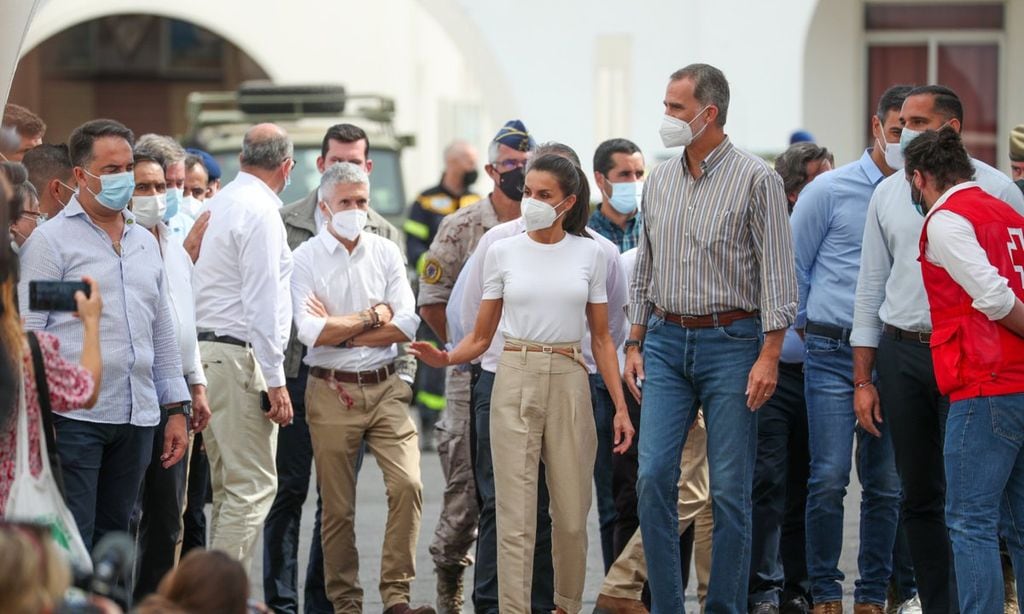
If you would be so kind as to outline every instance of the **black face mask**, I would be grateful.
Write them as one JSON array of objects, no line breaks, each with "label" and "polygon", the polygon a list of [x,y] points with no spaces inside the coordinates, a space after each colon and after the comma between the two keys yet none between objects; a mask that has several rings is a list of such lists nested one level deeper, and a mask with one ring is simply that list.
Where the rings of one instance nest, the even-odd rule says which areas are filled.
[{"label": "black face mask", "polygon": [[474,169],[464,173],[462,182],[464,189],[468,189],[471,186],[477,181],[478,177],[478,171]]},{"label": "black face mask", "polygon": [[500,174],[500,178],[499,187],[502,193],[510,199],[516,201],[521,201],[523,197],[523,193],[525,178],[524,169],[520,167]]}]

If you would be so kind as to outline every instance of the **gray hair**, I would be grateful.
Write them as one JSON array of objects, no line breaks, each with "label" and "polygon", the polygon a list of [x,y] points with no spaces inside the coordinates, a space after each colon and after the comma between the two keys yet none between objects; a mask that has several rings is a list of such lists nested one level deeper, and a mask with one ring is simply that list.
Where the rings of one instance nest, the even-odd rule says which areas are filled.
[{"label": "gray hair", "polygon": [[722,71],[712,65],[696,63],[684,67],[674,72],[670,77],[670,81],[674,82],[686,78],[693,80],[694,84],[694,96],[701,105],[713,105],[717,107],[718,111],[716,122],[719,126],[725,126],[730,98],[730,90],[728,82]]},{"label": "gray hair", "polygon": [[774,161],[774,169],[783,178],[785,194],[789,194],[798,191],[808,182],[807,169],[807,163],[826,159],[834,163],[834,156],[828,149],[811,142],[800,142],[792,145]]},{"label": "gray hair", "polygon": [[162,160],[162,165],[165,172],[171,166],[184,161],[187,155],[184,149],[171,137],[150,133],[137,138],[134,148],[135,155]]},{"label": "gray hair", "polygon": [[324,201],[327,194],[331,193],[338,184],[359,184],[369,186],[369,176],[360,166],[347,162],[338,162],[328,167],[322,175],[317,194],[318,201]]},{"label": "gray hair", "polygon": [[253,167],[265,170],[275,170],[289,158],[293,157],[294,150],[292,141],[282,129],[277,134],[266,130],[258,131],[251,129],[244,135],[240,160],[240,164],[244,167]]}]

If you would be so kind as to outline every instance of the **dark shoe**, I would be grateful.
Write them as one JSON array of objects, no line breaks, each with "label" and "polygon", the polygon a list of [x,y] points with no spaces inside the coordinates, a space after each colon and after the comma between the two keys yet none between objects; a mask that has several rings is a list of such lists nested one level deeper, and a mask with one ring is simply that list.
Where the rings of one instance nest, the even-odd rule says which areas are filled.
[{"label": "dark shoe", "polygon": [[751,610],[751,614],[780,614],[780,609],[777,604],[769,602],[762,602],[755,605],[755,607]]},{"label": "dark shoe", "polygon": [[424,606],[413,608],[408,605],[410,604],[397,604],[384,611],[384,614],[437,614],[435,609],[430,606]]},{"label": "dark shoe", "polygon": [[810,614],[812,608],[804,597],[796,597],[780,605],[779,610],[780,614]]},{"label": "dark shoe", "polygon": [[592,614],[650,614],[641,601],[622,598],[599,594]]},{"label": "dark shoe", "polygon": [[445,566],[437,565],[435,569],[437,598],[436,603],[438,614],[461,614],[464,601],[463,594],[464,590],[463,586],[464,566]]}]

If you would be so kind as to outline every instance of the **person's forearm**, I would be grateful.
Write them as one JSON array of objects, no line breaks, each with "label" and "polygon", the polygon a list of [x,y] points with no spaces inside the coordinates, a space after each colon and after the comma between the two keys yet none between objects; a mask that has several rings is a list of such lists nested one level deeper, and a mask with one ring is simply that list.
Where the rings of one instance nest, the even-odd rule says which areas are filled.
[{"label": "person's forearm", "polygon": [[759,357],[777,362],[780,357],[786,329],[780,329],[764,333],[764,342]]},{"label": "person's forearm", "polygon": [[474,360],[483,354],[490,347],[491,339],[479,337],[471,334],[463,339],[448,355],[449,365],[455,365],[468,363]]},{"label": "person's forearm", "polygon": [[94,387],[92,395],[84,402],[84,407],[91,408],[96,402],[98,398],[102,381],[102,357],[100,343],[99,324],[83,323],[84,334],[82,350],[79,364],[90,373],[93,379]]},{"label": "person's forearm", "polygon": [[593,335],[591,344],[598,370],[613,401],[613,406],[617,409],[626,409],[625,398],[623,392],[621,376],[618,369],[618,359],[610,335]]},{"label": "person's forearm", "polygon": [[442,303],[438,304],[424,305],[420,307],[420,316],[428,325],[442,344],[443,345],[447,343],[447,333],[446,328],[447,324],[446,309],[447,305]]},{"label": "person's forearm", "polygon": [[997,321],[1002,325],[1018,336],[1024,337],[1024,304],[1020,299],[1016,299],[1014,306],[1008,315]]},{"label": "person's forearm", "polygon": [[853,366],[853,377],[855,382],[871,379],[875,364],[877,349],[873,347],[863,346],[856,346],[852,348]]},{"label": "person's forearm", "polygon": [[357,334],[349,340],[349,345],[353,347],[385,347],[393,344],[406,342],[411,340],[406,333],[393,323],[390,323],[381,327]]},{"label": "person's forearm", "polygon": [[326,323],[316,340],[314,346],[336,346],[344,343],[367,330],[367,324],[369,316],[364,312],[339,316],[330,316],[326,319]]},{"label": "person's forearm", "polygon": [[646,333],[646,326],[638,325],[635,324],[630,327],[629,335],[627,339],[634,340],[638,340],[643,341],[645,337]]}]

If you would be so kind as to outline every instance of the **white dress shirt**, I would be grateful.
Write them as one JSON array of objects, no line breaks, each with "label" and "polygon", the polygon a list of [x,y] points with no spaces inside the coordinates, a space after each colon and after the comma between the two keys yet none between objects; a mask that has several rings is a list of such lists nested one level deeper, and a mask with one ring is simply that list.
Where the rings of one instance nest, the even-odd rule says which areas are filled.
[{"label": "white dress shirt", "polygon": [[[484,280],[484,264],[488,250],[496,241],[525,232],[525,222],[519,218],[494,227],[482,236],[472,256],[467,262],[459,276],[466,275],[465,287],[462,299],[462,324],[467,334],[474,329],[476,320],[483,294]],[[616,245],[588,227],[587,232],[601,247],[606,259],[606,288],[610,330],[613,342],[616,347],[623,345],[628,329],[628,320],[617,318],[616,314],[623,313],[628,303],[628,284],[620,263],[620,252]],[[481,368],[490,372],[495,372],[505,344],[504,337],[501,333],[501,322],[489,348],[480,359]],[[590,373],[597,373],[596,363],[593,358],[589,328],[588,326],[581,342],[582,353]]]},{"label": "white dress shirt", "polygon": [[315,237],[299,246],[294,253],[294,269],[291,282],[291,297],[298,339],[309,348],[304,360],[308,365],[349,372],[357,372],[377,369],[393,362],[397,356],[397,346],[344,348],[333,346],[313,346],[327,323],[326,318],[312,316],[307,312],[306,303],[311,294],[321,301],[331,316],[342,316],[364,311],[379,303],[387,303],[395,313],[392,322],[409,340],[414,339],[420,321],[415,312],[415,299],[405,271],[404,259],[398,246],[391,241],[368,232],[362,232],[351,254],[325,226]]},{"label": "white dress shirt", "polygon": [[977,183],[972,181],[956,185],[944,193],[929,210],[925,256],[929,262],[946,270],[953,279],[973,299],[972,306],[992,320],[999,320],[1007,316],[1015,305],[1016,298],[1007,281],[991,263],[987,254],[978,241],[973,225],[963,216],[947,210],[936,210],[952,195],[962,190],[977,187]]},{"label": "white dress shirt", "polygon": [[200,257],[195,266],[193,280],[196,302],[197,329],[250,342],[264,379],[269,388],[285,385],[284,350],[290,331],[291,317],[290,278],[292,267],[292,256],[287,244],[285,228],[279,213],[281,200],[261,179],[241,171],[235,179],[207,201],[211,214]]},{"label": "white dress shirt", "polygon": [[198,347],[195,319],[194,297],[192,285],[193,262],[180,243],[170,236],[167,227],[160,222],[158,234],[161,251],[163,257],[168,284],[168,300],[182,357],[183,375],[190,386],[207,384]]},{"label": "white dress shirt", "polygon": [[[881,181],[872,196],[867,213],[856,294],[854,318],[850,341],[852,346],[878,347],[883,323],[909,331],[928,332],[932,330],[929,307],[919,261],[920,251],[919,243],[924,221],[912,203],[910,185],[904,172],[900,171]],[[1018,212],[1024,214],[1024,196],[1019,188],[1002,173],[981,161],[972,159],[978,185],[987,192],[1011,205]]]}]

